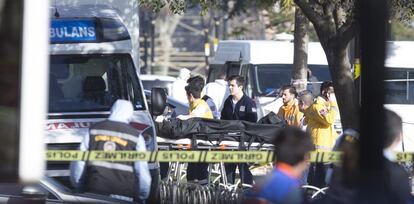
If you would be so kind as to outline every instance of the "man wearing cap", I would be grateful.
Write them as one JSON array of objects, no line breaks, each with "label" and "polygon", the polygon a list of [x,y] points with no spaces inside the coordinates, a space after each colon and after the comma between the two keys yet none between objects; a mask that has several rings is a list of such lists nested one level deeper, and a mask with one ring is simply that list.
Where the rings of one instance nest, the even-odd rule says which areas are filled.
[{"label": "man wearing cap", "polygon": [[[119,199],[144,203],[148,197],[150,192],[151,180],[148,165],[146,161],[127,162],[103,161],[77,161],[71,163],[71,184],[79,191],[83,191],[106,195]],[[132,102],[118,99],[111,108],[111,113],[108,119],[92,125],[89,130],[89,134],[85,137],[80,146],[80,151],[146,151],[145,142],[143,136],[135,129],[128,124],[133,116],[133,107]]]}]

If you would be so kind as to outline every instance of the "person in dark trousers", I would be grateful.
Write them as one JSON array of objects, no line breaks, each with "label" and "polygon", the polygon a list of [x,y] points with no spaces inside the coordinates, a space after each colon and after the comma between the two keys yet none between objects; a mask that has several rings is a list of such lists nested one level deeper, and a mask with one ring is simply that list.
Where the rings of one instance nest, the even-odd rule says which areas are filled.
[{"label": "person in dark trousers", "polygon": [[295,127],[286,127],[277,134],[273,143],[275,147],[275,155],[277,155],[277,159],[273,170],[270,175],[261,180],[264,182],[259,182],[250,190],[246,194],[246,198],[244,203],[258,203],[263,204],[267,203],[284,204],[299,204],[304,203],[305,198],[304,193],[301,188],[301,179],[302,175],[309,165],[310,151],[315,149],[309,134]]},{"label": "person in dark trousers", "polygon": [[[205,84],[203,77],[199,76],[195,76],[187,79],[187,86],[184,88],[187,94],[192,94],[193,98],[189,102],[190,106],[189,115],[185,116],[181,115],[177,117],[183,119],[187,119],[193,117],[199,117],[213,119],[211,118],[217,119],[217,109],[213,101],[210,97],[206,95],[202,96],[201,92]],[[187,169],[187,179],[191,181],[197,179],[200,184],[207,184],[208,170],[208,163],[189,163]],[[165,179],[168,175],[169,162],[160,162],[161,170],[161,179]],[[208,108],[205,107],[207,103]],[[198,98],[193,97],[197,96]]]},{"label": "person in dark trousers", "polygon": [[[188,115],[180,115],[176,117],[184,120],[191,118],[196,117],[200,118],[213,119],[213,114],[208,105],[201,97],[201,93],[204,86],[204,80],[201,76],[196,76],[191,78],[187,81],[188,85],[184,88],[186,92],[188,101],[190,105],[189,107],[189,111]],[[208,183],[208,163],[198,162],[200,163],[188,163],[187,168],[187,181],[196,181],[200,184],[204,185]]]},{"label": "person in dark trousers", "polygon": [[[223,108],[221,114],[221,120],[243,120],[253,122],[257,122],[257,113],[255,104],[253,100],[244,94],[243,90],[243,86],[245,82],[244,77],[237,75],[233,75],[228,78],[229,88],[230,92],[230,96],[225,100]],[[248,184],[253,184],[253,176],[249,169],[249,166],[245,163],[227,163],[225,165],[228,183],[235,183],[235,175],[236,167],[238,166],[242,182]]]},{"label": "person in dark trousers", "polygon": [[[307,124],[307,131],[310,133],[316,149],[316,151],[331,151],[333,147],[338,136],[335,130],[334,125],[337,116],[339,111],[335,95],[333,84],[331,81],[326,81],[321,84],[320,91],[320,95],[314,100],[313,104],[304,111],[305,121],[306,126]],[[322,188],[326,186],[325,178],[326,174],[327,166],[323,163],[313,163],[309,170],[308,178],[308,182],[310,185]]]},{"label": "person in dark trousers", "polygon": [[385,123],[384,127],[385,131],[384,149],[383,152],[385,159],[386,179],[389,195],[390,200],[389,201],[396,204],[401,203],[407,203],[410,199],[412,204],[413,202],[411,192],[411,187],[409,183],[409,177],[407,171],[401,166],[397,163],[397,159],[395,153],[397,146],[401,145],[401,141],[403,136],[403,132],[402,121],[401,117],[394,112],[387,109],[385,109]]},{"label": "person in dark trousers", "polygon": [[[94,161],[76,161],[71,163],[71,184],[79,191],[83,191],[106,195],[123,200],[145,203],[150,193],[151,181],[148,165],[146,161],[128,162]],[[92,125],[80,146],[80,151],[90,151],[94,150],[99,151],[146,151],[145,142],[143,137],[138,131],[128,124],[133,116],[133,106],[131,102],[119,99],[114,104],[111,109],[111,113],[108,119]]]},{"label": "person in dark trousers", "polygon": [[[409,180],[407,171],[397,163],[396,158],[395,150],[398,145],[400,145],[402,137],[402,119],[395,112],[385,109],[384,137],[384,147],[383,154],[385,158],[384,163],[385,172],[384,177],[384,183],[377,183],[386,189],[387,195],[384,196],[389,200],[384,201],[384,203],[402,204],[407,203],[413,203],[413,197],[411,194],[411,187],[409,184]],[[339,150],[343,152],[343,160],[341,166],[335,166],[333,169],[333,173],[327,193],[326,198],[314,203],[332,203],[345,204],[358,203],[358,195],[359,163],[360,155],[359,157],[360,147],[359,136],[356,134],[344,134],[337,143]]]}]

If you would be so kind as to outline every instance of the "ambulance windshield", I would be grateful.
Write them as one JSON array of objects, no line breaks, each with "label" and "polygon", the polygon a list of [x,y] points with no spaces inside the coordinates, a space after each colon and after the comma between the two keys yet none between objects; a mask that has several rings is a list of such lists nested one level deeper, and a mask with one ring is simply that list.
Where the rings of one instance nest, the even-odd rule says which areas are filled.
[{"label": "ambulance windshield", "polygon": [[124,99],[132,101],[136,110],[141,110],[145,109],[144,101],[141,90],[131,58],[128,54],[110,55],[105,55],[99,54],[97,55],[51,55],[49,87],[49,113],[82,112],[109,111],[115,100],[120,99]]}]

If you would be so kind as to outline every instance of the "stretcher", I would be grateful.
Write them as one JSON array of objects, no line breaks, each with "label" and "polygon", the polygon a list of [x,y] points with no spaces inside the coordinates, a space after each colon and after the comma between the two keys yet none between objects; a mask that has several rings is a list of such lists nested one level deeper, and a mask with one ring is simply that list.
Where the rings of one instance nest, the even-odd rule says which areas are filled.
[{"label": "stretcher", "polygon": [[[187,143],[191,141],[195,144],[199,142],[206,141],[210,144],[215,145],[231,142],[238,142],[239,146],[244,147],[246,143],[249,148],[253,143],[257,143],[258,145],[271,144],[275,138],[279,130],[285,126],[285,123],[275,124],[262,124],[238,120],[222,120],[198,118],[190,118],[192,119],[184,120],[174,119],[164,120],[160,123],[156,123],[158,137],[164,138],[170,143],[179,143],[177,144]],[[235,143],[227,143],[231,145]],[[188,140],[181,140],[183,139],[190,139]],[[162,142],[162,139],[158,140]]]}]

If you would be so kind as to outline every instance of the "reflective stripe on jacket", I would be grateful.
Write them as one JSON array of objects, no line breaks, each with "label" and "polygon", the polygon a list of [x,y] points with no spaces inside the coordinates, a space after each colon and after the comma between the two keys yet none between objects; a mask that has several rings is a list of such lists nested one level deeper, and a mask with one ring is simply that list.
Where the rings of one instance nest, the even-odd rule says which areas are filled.
[{"label": "reflective stripe on jacket", "polygon": [[[132,198],[136,197],[137,182],[138,178],[134,175],[133,168],[133,162],[125,162],[121,163],[106,161],[99,162],[89,161],[87,164],[86,179],[85,177],[87,191],[103,194],[112,194],[130,197]],[[119,150],[122,151],[135,150],[139,134],[137,131],[127,124],[124,123],[111,121],[108,120],[92,125],[89,132],[90,139],[89,144],[90,150],[113,151]]]},{"label": "reflective stripe on jacket", "polygon": [[305,121],[307,125],[307,131],[311,134],[314,145],[317,150],[331,150],[333,147],[337,138],[337,134],[335,130],[333,125],[335,121],[337,114],[337,103],[330,103],[325,100],[319,96],[315,101],[305,112]]},{"label": "reflective stripe on jacket", "polygon": [[303,113],[299,111],[299,108],[298,103],[296,99],[294,99],[286,105],[282,105],[279,109],[277,115],[285,120],[286,120],[287,124],[290,126],[300,127],[301,123],[301,120],[303,116]]}]

